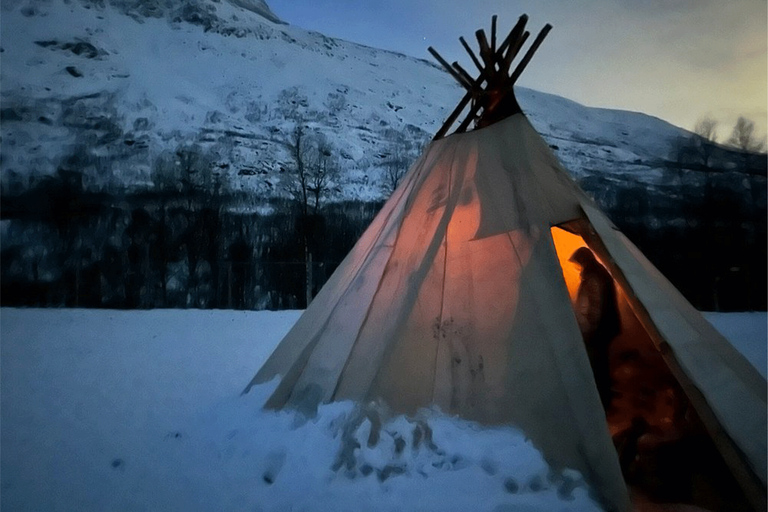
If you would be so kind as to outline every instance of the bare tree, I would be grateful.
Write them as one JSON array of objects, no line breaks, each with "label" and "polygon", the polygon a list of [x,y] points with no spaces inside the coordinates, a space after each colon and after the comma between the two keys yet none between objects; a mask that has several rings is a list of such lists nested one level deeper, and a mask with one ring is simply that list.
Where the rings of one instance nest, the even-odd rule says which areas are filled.
[{"label": "bare tree", "polygon": [[384,172],[381,186],[382,192],[388,196],[392,194],[399,184],[409,167],[412,160],[412,149],[413,145],[403,133],[394,132],[385,134],[389,144],[389,154],[383,163],[383,168]]},{"label": "bare tree", "polygon": [[694,128],[694,133],[695,133],[708,141],[717,142],[717,129],[718,121],[709,116],[704,116],[698,120]]},{"label": "bare tree", "polygon": [[745,152],[759,152],[763,150],[765,146],[765,140],[758,140],[755,134],[755,126],[754,122],[740,115],[734,127],[731,135],[727,143]]},{"label": "bare tree", "polygon": [[[178,146],[175,151],[161,155],[157,160],[153,169],[152,177],[155,190],[158,195],[161,227],[157,237],[156,249],[158,256],[167,260],[174,246],[184,247],[186,258],[188,303],[200,306],[206,303],[217,307],[220,273],[219,262],[223,246],[222,215],[230,189],[225,169],[216,164],[214,155],[195,144]],[[177,202],[181,198],[185,205],[183,212],[187,226],[179,233],[175,232],[168,214],[169,207]],[[160,293],[165,301],[167,296],[168,269],[164,267],[161,271]],[[208,295],[201,293],[202,275],[207,275],[211,291]]]},{"label": "bare tree", "polygon": [[310,195],[314,214],[318,213],[322,200],[328,195],[331,189],[331,185],[338,180],[339,170],[338,162],[334,156],[331,144],[325,139],[320,137],[315,140],[312,152],[310,151],[308,190]]},{"label": "bare tree", "polygon": [[309,215],[309,173],[307,167],[308,161],[310,158],[310,146],[306,140],[305,129],[301,121],[297,121],[294,129],[287,143],[293,160],[293,165],[288,170],[289,174],[285,183],[285,188],[299,205],[303,216]]},{"label": "bare tree", "polygon": [[331,189],[331,185],[338,179],[339,171],[338,163],[334,157],[332,145],[321,135],[317,133],[307,133],[306,128],[299,120],[296,125],[287,144],[294,162],[292,166],[288,169],[289,173],[285,185],[287,190],[300,207],[302,215],[306,216],[317,214],[324,199],[326,199]]},{"label": "bare tree", "polygon": [[694,132],[698,137],[695,142],[702,165],[706,168],[710,167],[712,157],[718,137],[717,132],[717,128],[718,122],[709,116],[705,116],[698,120],[694,128]]},{"label": "bare tree", "polygon": [[331,189],[331,185],[338,179],[339,167],[333,155],[332,147],[328,141],[318,133],[308,133],[302,122],[298,120],[287,144],[294,162],[289,171],[285,186],[287,190],[298,204],[301,212],[300,225],[301,236],[304,247],[306,270],[306,298],[308,306],[312,298],[312,287],[313,283],[312,270],[312,248],[310,242],[322,202],[327,196]]},{"label": "bare tree", "polygon": [[[728,142],[729,144],[739,149],[744,153],[741,155],[743,170],[748,171],[750,157],[749,153],[757,153],[762,152],[765,148],[765,140],[757,140],[755,133],[755,127],[754,122],[740,115],[737,121]],[[761,191],[765,189],[765,185],[756,176],[748,174],[748,179],[752,211],[757,212],[759,205],[759,199]]]},{"label": "bare tree", "polygon": [[172,260],[171,239],[173,234],[170,229],[168,215],[168,207],[181,190],[182,185],[178,168],[176,164],[176,157],[165,153],[157,158],[151,172],[153,187],[158,199],[159,219],[157,242],[155,248],[155,263],[159,269],[158,282],[160,298],[164,306],[168,306],[168,284],[169,276],[168,263]]}]

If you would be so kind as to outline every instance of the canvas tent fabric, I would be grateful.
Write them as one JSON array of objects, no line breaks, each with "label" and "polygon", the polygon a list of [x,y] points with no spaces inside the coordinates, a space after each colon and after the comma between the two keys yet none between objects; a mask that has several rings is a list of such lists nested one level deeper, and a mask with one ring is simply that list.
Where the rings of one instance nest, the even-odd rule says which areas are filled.
[{"label": "canvas tent fabric", "polygon": [[732,348],[610,222],[573,181],[521,112],[487,127],[433,141],[309,307],[253,379],[251,385],[281,378],[266,406],[311,409],[319,403],[337,400],[380,401],[396,412],[410,414],[427,405],[486,425],[511,424],[522,428],[554,468],[574,468],[586,476],[608,510],[629,510],[628,496],[549,228],[577,220],[614,277],[629,290],[630,302],[668,358],[676,363],[677,374],[707,412],[711,427],[727,439],[735,457],[766,486],[766,381]]}]

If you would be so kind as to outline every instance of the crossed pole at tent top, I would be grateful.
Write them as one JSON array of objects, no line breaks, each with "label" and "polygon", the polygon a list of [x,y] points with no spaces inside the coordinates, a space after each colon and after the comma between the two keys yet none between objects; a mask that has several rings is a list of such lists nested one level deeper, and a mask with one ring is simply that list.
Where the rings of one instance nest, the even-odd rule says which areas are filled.
[{"label": "crossed pole at tent top", "polygon": [[427,50],[467,92],[436,134],[433,140],[444,137],[466,107],[471,105],[467,114],[454,133],[464,133],[474,120],[474,128],[481,128],[521,111],[512,88],[553,26],[549,24],[545,25],[515,68],[510,72],[512,63],[530,35],[525,26],[529,17],[523,14],[502,43],[497,48],[497,15],[492,16],[490,43],[483,28],[475,32],[479,47],[479,59],[463,37],[458,38],[479,72],[478,78],[473,78],[458,62],[448,63],[431,45]]}]

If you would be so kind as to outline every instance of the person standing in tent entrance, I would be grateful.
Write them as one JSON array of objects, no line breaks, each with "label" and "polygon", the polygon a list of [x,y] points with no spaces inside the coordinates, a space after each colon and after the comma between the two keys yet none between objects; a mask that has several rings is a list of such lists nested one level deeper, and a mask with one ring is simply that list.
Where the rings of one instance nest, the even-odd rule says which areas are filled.
[{"label": "person standing in tent entrance", "polygon": [[607,412],[612,396],[611,389],[612,381],[610,371],[609,348],[611,342],[620,332],[620,322],[615,288],[613,280],[609,273],[597,260],[591,250],[586,247],[581,247],[574,252],[569,260],[581,267],[581,280],[575,300],[574,310],[585,344],[598,390],[603,406]]}]

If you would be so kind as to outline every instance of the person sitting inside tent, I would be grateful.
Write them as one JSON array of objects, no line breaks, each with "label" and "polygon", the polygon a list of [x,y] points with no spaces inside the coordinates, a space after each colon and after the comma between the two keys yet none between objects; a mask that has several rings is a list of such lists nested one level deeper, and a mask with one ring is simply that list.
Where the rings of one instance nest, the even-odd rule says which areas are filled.
[{"label": "person sitting inside tent", "polygon": [[586,247],[580,247],[568,259],[581,267],[581,280],[574,303],[574,310],[585,344],[598,390],[603,406],[607,410],[612,399],[609,351],[610,343],[621,331],[615,287],[612,278],[608,272],[597,260],[591,250]]}]

